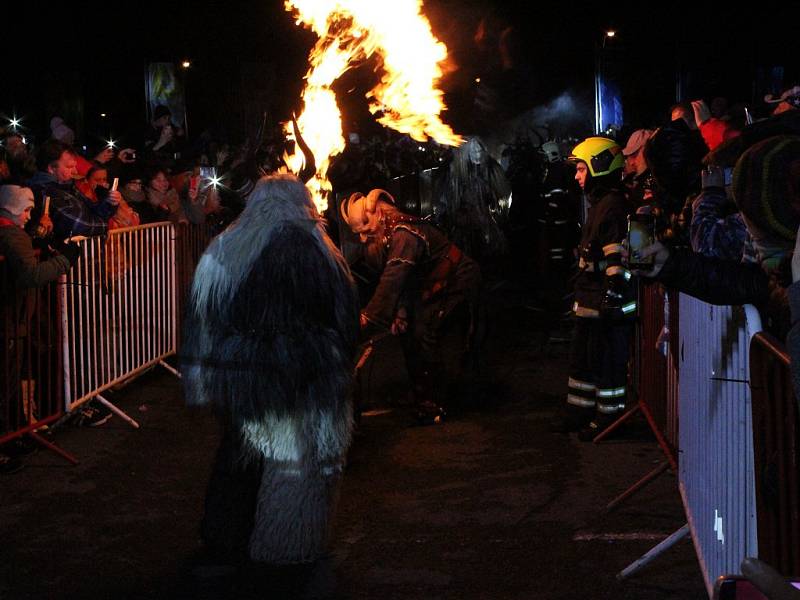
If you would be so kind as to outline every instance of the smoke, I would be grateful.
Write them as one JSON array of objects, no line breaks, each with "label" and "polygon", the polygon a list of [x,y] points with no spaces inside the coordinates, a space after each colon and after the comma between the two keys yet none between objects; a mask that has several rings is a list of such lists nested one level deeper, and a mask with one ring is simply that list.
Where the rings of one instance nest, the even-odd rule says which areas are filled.
[{"label": "smoke", "polygon": [[526,112],[524,120],[531,126],[547,129],[550,137],[557,137],[561,138],[575,135],[579,137],[592,130],[592,125],[594,117],[594,109],[587,93],[581,94],[571,90],[566,90],[546,104],[535,107]]}]

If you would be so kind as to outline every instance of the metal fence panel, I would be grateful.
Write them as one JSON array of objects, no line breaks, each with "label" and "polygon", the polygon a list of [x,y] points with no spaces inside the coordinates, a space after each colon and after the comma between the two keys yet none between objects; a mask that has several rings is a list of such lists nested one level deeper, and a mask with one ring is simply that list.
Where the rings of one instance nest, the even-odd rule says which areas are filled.
[{"label": "metal fence panel", "polygon": [[750,389],[749,384],[749,348],[751,337],[761,329],[760,317],[754,307],[712,306],[682,293],[680,300],[679,333],[679,476],[680,486],[698,557],[709,593],[718,575],[739,572],[743,557],[757,555],[757,537],[755,491],[753,473],[753,445]]},{"label": "metal fence panel", "polygon": [[107,238],[91,238],[80,241],[83,257],[67,276],[65,291],[62,295],[65,329],[64,343],[65,405],[68,410],[174,353],[177,347],[176,264],[176,247],[174,227],[167,222],[112,230]]}]

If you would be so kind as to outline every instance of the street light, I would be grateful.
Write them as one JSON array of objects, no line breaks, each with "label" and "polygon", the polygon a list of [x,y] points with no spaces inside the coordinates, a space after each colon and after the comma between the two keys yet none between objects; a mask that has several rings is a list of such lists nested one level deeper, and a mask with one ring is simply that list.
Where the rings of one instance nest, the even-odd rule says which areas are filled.
[{"label": "street light", "polygon": [[188,60],[184,60],[181,64],[182,68],[187,69],[191,66],[191,62]]}]

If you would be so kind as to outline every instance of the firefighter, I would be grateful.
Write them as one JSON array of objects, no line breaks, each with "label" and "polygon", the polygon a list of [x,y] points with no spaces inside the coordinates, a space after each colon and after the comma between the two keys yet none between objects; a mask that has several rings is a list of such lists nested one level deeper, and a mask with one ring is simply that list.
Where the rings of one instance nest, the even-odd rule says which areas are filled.
[{"label": "firefighter", "polygon": [[578,431],[580,440],[589,441],[620,415],[626,404],[627,365],[632,327],[631,321],[636,311],[635,290],[631,284],[631,273],[622,262],[623,240],[626,236],[628,215],[632,212],[632,207],[623,189],[621,180],[625,158],[619,145],[611,139],[600,137],[589,137],[575,147],[569,159],[576,167],[576,178],[586,197],[589,205],[587,220],[583,227],[579,249],[579,272],[575,281],[575,330],[571,350],[567,400],[564,412],[554,428],[558,431]]},{"label": "firefighter", "polygon": [[474,355],[476,312],[481,277],[478,265],[430,222],[401,212],[396,208],[393,196],[382,190],[374,189],[366,197],[357,192],[340,204],[341,216],[362,244],[365,258],[381,275],[375,292],[361,313],[361,324],[364,337],[387,330],[402,337],[406,364],[417,404],[417,418],[421,424],[440,423],[445,416],[444,399],[464,372],[465,362]]}]

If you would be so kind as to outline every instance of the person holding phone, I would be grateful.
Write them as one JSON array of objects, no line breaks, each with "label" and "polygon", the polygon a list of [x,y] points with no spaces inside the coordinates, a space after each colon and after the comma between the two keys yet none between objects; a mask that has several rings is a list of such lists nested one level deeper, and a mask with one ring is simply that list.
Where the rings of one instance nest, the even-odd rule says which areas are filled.
[{"label": "person holding phone", "polygon": [[570,356],[570,366],[566,404],[562,413],[551,429],[558,432],[578,431],[580,440],[590,441],[625,410],[628,350],[632,328],[631,319],[636,312],[635,291],[630,281],[631,274],[622,262],[623,241],[626,237],[628,218],[632,211],[632,206],[624,190],[622,176],[625,159],[621,147],[613,140],[601,137],[589,137],[575,147],[569,160],[575,164],[577,180],[589,203],[588,218],[583,228],[579,251],[579,272],[575,281],[575,329]]}]

